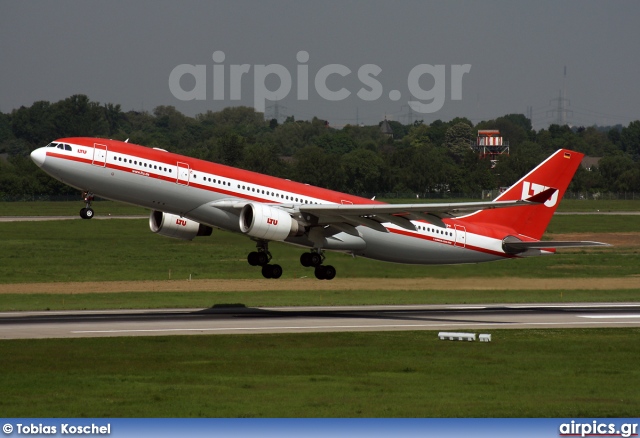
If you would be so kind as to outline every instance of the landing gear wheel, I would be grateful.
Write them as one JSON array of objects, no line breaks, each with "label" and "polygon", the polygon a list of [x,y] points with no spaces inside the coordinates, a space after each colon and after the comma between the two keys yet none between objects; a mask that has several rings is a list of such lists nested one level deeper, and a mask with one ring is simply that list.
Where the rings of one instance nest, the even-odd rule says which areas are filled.
[{"label": "landing gear wheel", "polygon": [[300,257],[300,261],[301,265],[305,267],[309,267],[312,266],[311,263],[311,253],[303,253]]},{"label": "landing gear wheel", "polygon": [[82,208],[80,211],[80,217],[83,219],[90,219],[94,216],[94,212],[93,209],[89,208]]},{"label": "landing gear wheel", "polygon": [[267,264],[262,267],[262,274],[264,278],[271,278],[276,279],[280,278],[283,272],[281,266],[276,264],[274,265]]},{"label": "landing gear wheel", "polygon": [[254,251],[248,254],[247,261],[252,266],[264,266],[268,264],[271,258],[270,253],[266,250],[262,250],[258,251]]},{"label": "landing gear wheel", "polygon": [[263,252],[257,252],[256,261],[257,261],[257,265],[261,266],[265,266],[267,265],[269,261],[269,257],[267,253]]},{"label": "landing gear wheel", "polygon": [[276,279],[280,278],[282,275],[283,271],[280,265],[276,264],[272,265],[269,265],[271,270],[271,278]]},{"label": "landing gear wheel", "polygon": [[307,267],[315,267],[321,265],[323,260],[323,256],[319,253],[315,252],[311,252],[307,253],[303,253],[300,257],[300,262],[302,266]]},{"label": "landing gear wheel", "polygon": [[320,266],[322,262],[322,256],[318,253],[309,253],[310,266]]},{"label": "landing gear wheel", "polygon": [[314,272],[317,279],[322,280],[332,280],[336,275],[336,271],[334,267],[330,265],[320,265],[315,268],[315,272]]},{"label": "landing gear wheel", "polygon": [[325,266],[324,267],[324,279],[327,280],[331,280],[335,278],[336,274],[336,269],[331,265],[327,265]]}]

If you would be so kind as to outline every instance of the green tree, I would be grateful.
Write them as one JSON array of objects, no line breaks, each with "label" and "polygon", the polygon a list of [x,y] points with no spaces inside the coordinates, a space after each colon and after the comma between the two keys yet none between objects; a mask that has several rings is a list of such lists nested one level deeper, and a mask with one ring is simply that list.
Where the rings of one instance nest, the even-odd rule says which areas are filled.
[{"label": "green tree", "polygon": [[311,145],[297,151],[294,157],[293,179],[297,181],[320,187],[338,190],[343,188],[344,177],[343,168],[339,165],[340,159],[338,155],[328,153],[320,147]]},{"label": "green tree", "polygon": [[244,150],[246,143],[245,138],[233,132],[228,132],[218,139],[218,143],[220,147],[220,155],[222,163],[231,166],[237,166],[242,160],[244,156]]},{"label": "green tree", "polygon": [[43,146],[55,139],[59,137],[59,132],[56,127],[57,121],[54,112],[50,103],[46,101],[38,101],[28,108],[23,106],[11,113],[11,125],[12,131],[15,137],[27,141],[32,147]]},{"label": "green tree", "polygon": [[240,165],[242,168],[257,172],[275,176],[283,176],[286,171],[284,162],[280,159],[274,146],[262,143],[258,144],[245,144],[243,152],[243,157]]},{"label": "green tree", "polygon": [[444,145],[447,149],[457,164],[461,164],[465,156],[470,150],[470,142],[472,134],[470,125],[464,122],[459,122],[448,129],[445,136]]},{"label": "green tree", "polygon": [[616,156],[610,156],[602,158],[599,163],[599,169],[604,181],[605,189],[612,191],[632,191],[640,189],[640,184],[633,186],[634,176],[634,170],[637,170],[637,166],[631,158],[627,155],[618,155]]},{"label": "green tree", "polygon": [[598,168],[593,168],[589,170],[579,166],[573,178],[568,190],[575,192],[587,192],[591,193],[604,190],[605,185],[601,174]]},{"label": "green tree", "polygon": [[632,156],[636,161],[640,160],[640,121],[634,121],[629,124],[628,127],[622,129],[620,136],[621,143],[623,150]]},{"label": "green tree", "polygon": [[231,129],[236,133],[245,137],[253,136],[264,129],[268,129],[268,126],[264,119],[264,113],[256,112],[253,107],[239,106],[237,107],[228,107],[218,112],[213,113],[213,117],[216,125],[223,128]]},{"label": "green tree", "polygon": [[4,142],[13,138],[13,134],[11,128],[10,117],[4,113],[0,113],[0,146]]},{"label": "green tree", "polygon": [[86,95],[78,94],[53,104],[51,109],[54,113],[54,117],[57,133],[56,137],[94,136],[96,137],[107,136],[109,133],[109,124],[105,115],[104,109],[98,102],[91,102]]},{"label": "green tree", "polygon": [[382,186],[385,164],[381,156],[367,149],[357,149],[342,156],[341,164],[345,177],[345,188],[348,192],[353,193],[367,194],[379,192],[383,186]]},{"label": "green tree", "polygon": [[330,154],[334,154],[343,155],[350,152],[356,148],[357,146],[350,136],[340,131],[335,131],[331,130],[323,133],[321,135],[314,137],[311,141],[311,143],[318,146]]}]

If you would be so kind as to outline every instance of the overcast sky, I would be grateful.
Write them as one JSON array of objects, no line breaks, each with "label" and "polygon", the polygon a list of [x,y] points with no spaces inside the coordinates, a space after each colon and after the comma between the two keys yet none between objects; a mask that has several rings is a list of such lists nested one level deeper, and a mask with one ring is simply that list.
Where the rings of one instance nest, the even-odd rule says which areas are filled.
[{"label": "overcast sky", "polygon": [[[541,128],[558,119],[558,100],[565,89],[567,122],[576,125],[611,125],[640,119],[640,24],[640,2],[634,1],[356,1],[162,1],[152,0],[102,1],[0,1],[0,111],[5,112],[41,100],[54,102],[80,92],[101,103],[121,104],[123,110],[151,110],[159,105],[173,105],[187,116],[235,105],[254,106],[264,87],[253,87],[260,69],[285,70],[292,78],[288,91],[275,73],[265,77],[266,90],[280,90],[283,98],[277,104],[280,117],[292,115],[297,119],[323,118],[335,126],[358,122],[372,125],[385,117],[405,123],[411,118],[429,123],[436,119],[449,120],[457,116],[467,117],[475,123],[511,113],[525,113],[532,107],[534,127]],[[231,69],[244,64],[247,73],[232,79],[240,85],[232,101]],[[203,82],[190,73],[178,74],[185,65],[207,69]],[[218,96],[214,96],[214,65],[225,72],[224,83],[218,75]],[[410,112],[409,101],[421,102],[423,113]],[[274,116],[273,102],[266,102],[266,116]],[[224,59],[214,63],[214,52],[224,52]],[[173,70],[178,77],[172,92],[170,77]],[[308,59],[297,60],[298,52],[306,52]],[[434,96],[438,94],[445,97],[440,106]],[[444,69],[443,77],[428,72]],[[420,65],[441,66],[427,71]],[[357,75],[363,68],[364,80]]]}]

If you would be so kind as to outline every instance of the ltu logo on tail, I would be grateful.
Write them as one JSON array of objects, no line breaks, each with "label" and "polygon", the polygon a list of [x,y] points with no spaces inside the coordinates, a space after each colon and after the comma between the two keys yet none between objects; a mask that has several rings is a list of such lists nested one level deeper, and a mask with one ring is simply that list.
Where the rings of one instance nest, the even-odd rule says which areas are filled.
[{"label": "ltu logo on tail", "polygon": [[[524,180],[523,185],[522,195],[521,199],[524,200],[536,195],[549,188],[545,186],[534,183],[530,183]],[[558,197],[558,190],[556,190],[550,198],[543,204],[548,207],[552,207],[556,205]]]}]

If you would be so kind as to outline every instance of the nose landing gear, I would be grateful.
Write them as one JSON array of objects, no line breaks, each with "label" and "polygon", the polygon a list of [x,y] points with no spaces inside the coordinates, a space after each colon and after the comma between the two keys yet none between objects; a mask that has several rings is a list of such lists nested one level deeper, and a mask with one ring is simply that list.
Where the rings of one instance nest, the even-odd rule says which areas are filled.
[{"label": "nose landing gear", "polygon": [[94,195],[89,192],[85,191],[82,195],[85,203],[85,208],[80,209],[80,217],[83,219],[91,219],[94,215],[94,211],[91,207],[91,204],[94,199]]}]

